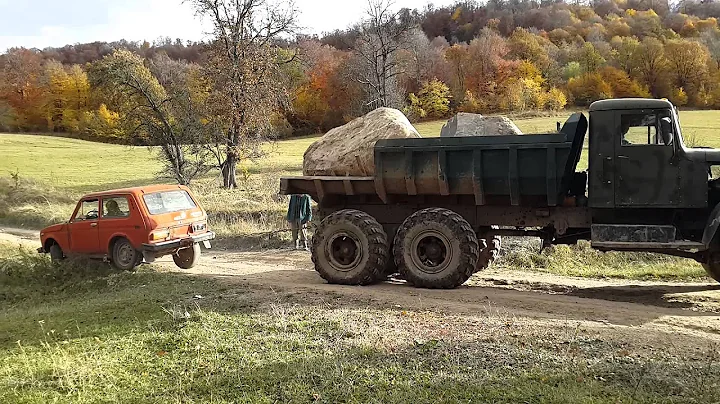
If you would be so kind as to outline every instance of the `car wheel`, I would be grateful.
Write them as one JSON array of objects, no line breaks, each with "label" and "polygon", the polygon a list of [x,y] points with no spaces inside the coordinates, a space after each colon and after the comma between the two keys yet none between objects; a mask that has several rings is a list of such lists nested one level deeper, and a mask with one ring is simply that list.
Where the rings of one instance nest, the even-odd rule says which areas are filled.
[{"label": "car wheel", "polygon": [[141,256],[140,252],[136,250],[128,240],[124,238],[119,238],[113,245],[111,259],[113,266],[120,270],[131,271],[138,265],[138,257]]},{"label": "car wheel", "polygon": [[60,262],[61,261],[65,258],[64,254],[62,250],[58,244],[54,244],[50,246],[49,251],[51,262],[56,263]]},{"label": "car wheel", "polygon": [[192,247],[181,249],[177,253],[173,255],[173,260],[178,267],[182,269],[190,269],[196,265],[199,260],[201,253],[201,249],[199,244],[195,242]]}]

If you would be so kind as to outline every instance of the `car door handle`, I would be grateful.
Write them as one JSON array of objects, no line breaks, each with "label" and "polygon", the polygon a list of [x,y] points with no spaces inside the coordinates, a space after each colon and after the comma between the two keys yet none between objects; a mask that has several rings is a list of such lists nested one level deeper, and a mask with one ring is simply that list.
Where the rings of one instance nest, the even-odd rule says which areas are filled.
[{"label": "car door handle", "polygon": [[93,227],[97,227],[97,222],[92,222],[94,223],[90,223],[90,226]]},{"label": "car door handle", "polygon": [[629,159],[629,157],[627,156],[622,155],[618,155],[617,158],[622,159]]}]

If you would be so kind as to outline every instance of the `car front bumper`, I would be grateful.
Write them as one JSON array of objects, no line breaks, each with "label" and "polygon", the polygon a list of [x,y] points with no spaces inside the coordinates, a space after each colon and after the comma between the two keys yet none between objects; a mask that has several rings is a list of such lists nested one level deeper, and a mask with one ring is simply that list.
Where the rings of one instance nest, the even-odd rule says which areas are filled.
[{"label": "car front bumper", "polygon": [[207,232],[198,235],[194,235],[186,238],[151,244],[143,244],[143,250],[147,252],[160,252],[172,250],[189,247],[196,243],[205,242],[215,238],[215,232]]}]

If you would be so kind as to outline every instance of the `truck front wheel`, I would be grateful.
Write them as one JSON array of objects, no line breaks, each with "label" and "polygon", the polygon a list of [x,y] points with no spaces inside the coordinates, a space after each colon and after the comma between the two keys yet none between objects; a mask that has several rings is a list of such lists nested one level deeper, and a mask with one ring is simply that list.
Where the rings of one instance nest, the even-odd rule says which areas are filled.
[{"label": "truck front wheel", "polygon": [[454,288],[463,284],[475,271],[479,255],[479,245],[477,237],[469,223],[458,214],[447,209],[437,208],[430,208],[416,212],[405,220],[397,232],[394,242],[393,253],[399,272],[405,279],[416,287],[431,288]]},{"label": "truck front wheel", "polygon": [[389,258],[389,250],[387,236],[382,226],[371,216],[366,213],[356,210],[341,210],[324,218],[317,229],[313,238],[312,259],[316,270],[323,279],[333,284],[358,285],[365,285],[381,280]]}]

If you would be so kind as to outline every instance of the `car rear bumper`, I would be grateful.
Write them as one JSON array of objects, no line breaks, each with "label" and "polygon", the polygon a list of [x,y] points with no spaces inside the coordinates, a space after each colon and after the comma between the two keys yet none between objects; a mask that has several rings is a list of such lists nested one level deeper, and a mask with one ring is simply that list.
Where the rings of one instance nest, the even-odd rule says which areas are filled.
[{"label": "car rear bumper", "polygon": [[215,232],[207,232],[197,235],[191,236],[186,238],[151,244],[143,244],[143,250],[149,252],[160,252],[189,247],[196,243],[198,243],[211,240],[215,238]]}]

